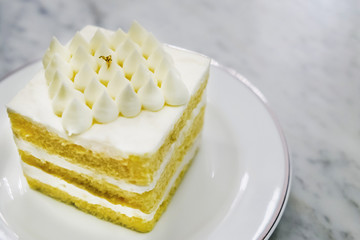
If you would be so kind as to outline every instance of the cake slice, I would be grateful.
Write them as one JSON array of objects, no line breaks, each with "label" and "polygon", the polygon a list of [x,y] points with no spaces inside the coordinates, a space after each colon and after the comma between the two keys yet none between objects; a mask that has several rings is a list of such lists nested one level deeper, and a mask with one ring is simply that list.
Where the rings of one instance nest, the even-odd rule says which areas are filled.
[{"label": "cake slice", "polygon": [[43,68],[32,79],[12,100],[7,107],[15,142],[18,148],[24,173],[30,187],[96,216],[141,232],[151,231],[166,207],[194,157],[200,144],[200,135],[203,124],[206,101],[206,87],[209,74],[209,58],[202,55],[162,44],[149,32],[135,21],[126,34],[120,29],[115,32],[92,26],[87,26],[75,35],[67,44],[62,46],[54,37],[43,59]]}]

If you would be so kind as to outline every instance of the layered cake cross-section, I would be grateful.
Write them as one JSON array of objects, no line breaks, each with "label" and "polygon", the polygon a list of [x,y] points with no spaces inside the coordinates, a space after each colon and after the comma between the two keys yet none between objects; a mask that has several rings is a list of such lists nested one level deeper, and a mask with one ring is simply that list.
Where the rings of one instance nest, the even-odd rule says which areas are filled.
[{"label": "layered cake cross-section", "polygon": [[208,79],[210,59],[197,53],[162,44],[148,31],[135,21],[127,32],[120,30],[112,31],[92,26],[87,26],[76,34],[67,44],[63,45],[54,37],[43,58],[43,67],[11,101],[7,107],[15,142],[21,157],[22,168],[30,187],[61,201],[71,204],[84,211],[100,218],[122,225],[140,232],[150,232],[166,207],[192,161],[199,147],[206,103],[206,87]]}]

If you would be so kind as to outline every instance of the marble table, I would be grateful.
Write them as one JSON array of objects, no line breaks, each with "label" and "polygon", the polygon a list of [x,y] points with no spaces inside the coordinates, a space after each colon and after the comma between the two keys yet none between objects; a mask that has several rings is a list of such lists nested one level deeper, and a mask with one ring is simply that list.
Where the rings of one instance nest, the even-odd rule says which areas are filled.
[{"label": "marble table", "polygon": [[40,59],[52,36],[56,35],[63,42],[70,38],[75,31],[88,24],[92,24],[114,29],[120,27],[127,29],[134,18],[153,31],[164,42],[201,52],[238,71],[262,91],[280,121],[289,145],[293,169],[293,179],[290,197],[284,215],[271,239],[360,239],[360,55],[360,4],[357,0],[339,1],[332,0],[324,1],[268,1],[264,0],[242,1],[225,0],[197,1],[117,1],[113,0],[97,1],[2,0],[0,4],[0,78],[5,76],[15,69],[35,59]]}]

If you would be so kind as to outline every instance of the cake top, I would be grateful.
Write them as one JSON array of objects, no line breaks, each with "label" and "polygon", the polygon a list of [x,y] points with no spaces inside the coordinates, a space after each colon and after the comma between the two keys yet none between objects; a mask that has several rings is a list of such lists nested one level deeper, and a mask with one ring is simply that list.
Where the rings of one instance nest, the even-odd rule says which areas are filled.
[{"label": "cake top", "polygon": [[64,46],[54,37],[43,58],[43,67],[54,114],[62,118],[62,126],[68,135],[79,134],[89,129],[95,123],[108,123],[119,117],[136,117],[142,109],[153,111],[159,111],[164,105],[177,106],[186,104],[189,99],[189,92],[174,64],[172,57],[165,51],[163,45],[153,35],[136,22],[133,22],[127,34],[119,28],[115,33],[98,28],[88,41],[81,32],[77,32],[70,42]]},{"label": "cake top", "polygon": [[[158,150],[176,123],[181,117],[189,102],[179,106],[171,106],[166,104],[158,111],[141,110],[139,114],[134,117],[124,117],[121,115],[114,120],[105,124],[100,124],[94,121],[89,129],[79,134],[74,134],[70,136],[63,128],[63,119],[54,113],[52,101],[49,100],[50,89],[45,78],[44,70],[39,67],[39,71],[24,88],[20,90],[14,98],[7,104],[8,110],[18,113],[34,122],[42,125],[49,131],[55,133],[61,137],[96,152],[103,152],[111,156],[125,158],[129,155],[135,155],[150,154]],[[191,97],[196,93],[207,78],[209,71],[210,58],[200,54],[186,50],[163,45],[163,51],[173,59],[174,65],[181,77]],[[111,31],[92,26],[87,26],[79,32],[88,43],[92,39],[96,32],[100,29],[106,34],[112,35]],[[74,114],[81,111],[77,99],[71,106],[75,109]],[[100,57],[97,61],[103,61],[105,65],[108,63]],[[71,45],[69,42],[66,47]],[[81,117],[85,114],[79,114]]]}]

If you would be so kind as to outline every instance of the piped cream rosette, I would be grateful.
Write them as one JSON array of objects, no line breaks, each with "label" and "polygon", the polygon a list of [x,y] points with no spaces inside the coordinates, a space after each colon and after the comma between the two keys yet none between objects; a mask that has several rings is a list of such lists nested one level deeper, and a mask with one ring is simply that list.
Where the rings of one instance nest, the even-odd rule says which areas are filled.
[{"label": "piped cream rosette", "polygon": [[175,67],[171,56],[165,52],[162,44],[149,32],[136,22],[133,22],[127,34],[120,29],[113,33],[106,32],[98,29],[89,42],[78,31],[68,45],[64,46],[54,37],[43,58],[43,66],[54,113],[62,118],[62,124],[64,129],[69,135],[82,133],[91,127],[94,122],[101,123],[111,122],[119,117],[135,117],[143,109],[151,111],[159,111],[164,105],[177,106],[186,104],[189,99],[189,92]]}]

